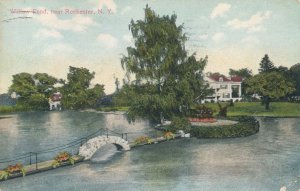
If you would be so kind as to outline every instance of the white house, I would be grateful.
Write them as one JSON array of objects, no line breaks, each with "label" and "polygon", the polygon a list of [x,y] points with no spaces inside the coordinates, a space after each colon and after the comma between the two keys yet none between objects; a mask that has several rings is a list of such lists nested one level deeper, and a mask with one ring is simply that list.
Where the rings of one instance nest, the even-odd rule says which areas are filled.
[{"label": "white house", "polygon": [[49,98],[48,101],[49,105],[49,109],[51,110],[55,109],[56,111],[56,109],[61,110],[61,104],[62,94],[59,92],[55,92],[57,93],[53,93]]},{"label": "white house", "polygon": [[212,95],[207,96],[203,101],[204,102],[206,101],[211,102],[212,100],[216,102],[219,101],[228,101],[232,100],[234,101],[239,100],[239,102],[242,98],[241,99],[241,94],[242,78],[238,76],[235,76],[227,77],[223,75],[216,73],[215,74],[207,73],[204,79],[214,91]]}]

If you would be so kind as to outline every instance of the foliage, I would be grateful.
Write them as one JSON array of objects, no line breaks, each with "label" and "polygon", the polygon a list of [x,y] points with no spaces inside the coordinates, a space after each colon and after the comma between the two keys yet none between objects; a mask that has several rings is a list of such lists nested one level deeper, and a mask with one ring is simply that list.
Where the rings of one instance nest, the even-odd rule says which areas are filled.
[{"label": "foliage", "polygon": [[245,79],[249,78],[253,76],[252,70],[248,69],[249,68],[244,68],[237,70],[231,69],[230,67],[229,71],[229,75],[232,76],[239,76]]},{"label": "foliage", "polygon": [[261,73],[272,72],[276,71],[276,68],[272,62],[269,58],[269,57],[266,53],[265,55],[262,59],[260,63],[260,65],[259,72]]},{"label": "foliage", "polygon": [[19,105],[14,105],[16,106],[0,106],[0,113],[9,113],[23,111],[28,111],[32,109],[28,108],[27,108],[23,106]]},{"label": "foliage", "polygon": [[174,139],[175,138],[175,134],[169,131],[168,132],[164,132],[164,133],[163,137],[167,139],[167,140]]},{"label": "foliage", "polygon": [[10,175],[9,172],[8,172],[5,170],[0,170],[0,180],[7,180]]},{"label": "foliage", "polygon": [[18,95],[17,105],[20,106],[27,108],[36,109],[40,110],[45,109],[48,107],[48,103],[47,99],[50,94],[55,90],[54,86],[58,81],[57,79],[45,73],[37,73],[33,75],[28,73],[18,73],[20,74],[13,75],[13,79],[12,84],[9,89],[10,94],[14,92]]},{"label": "foliage", "polygon": [[289,72],[288,72],[291,79],[294,83],[295,85],[295,89],[296,89],[292,94],[291,96],[300,96],[300,63],[299,63],[297,64],[296,64],[291,67],[290,66]]},{"label": "foliage", "polygon": [[24,176],[26,175],[26,171],[22,164],[18,164],[20,163],[14,165],[10,165],[6,168],[6,172],[7,171],[9,175],[17,173],[22,173],[23,177]]},{"label": "foliage", "polygon": [[222,106],[220,103],[220,102],[217,103],[219,108],[218,116],[221,117],[225,117],[226,119],[227,115],[227,110],[229,106],[230,108],[232,102],[231,101],[229,105],[227,102],[225,106]]},{"label": "foliage", "polygon": [[194,136],[198,138],[222,138],[243,137],[255,134],[259,131],[259,124],[255,119],[254,117],[241,117],[237,118],[231,118],[236,121],[237,119],[238,123],[233,125],[215,126],[194,126],[192,127],[190,132],[192,136]]},{"label": "foliage", "polygon": [[137,144],[135,145],[140,144],[152,144],[153,143],[153,139],[146,136],[139,136],[141,137],[137,137],[134,141],[134,144]]},{"label": "foliage", "polygon": [[183,130],[185,132],[189,132],[190,128],[190,123],[186,117],[173,117],[170,125],[166,127],[166,131],[167,130],[171,132],[175,133],[179,130]]},{"label": "foliage", "polygon": [[212,118],[213,116],[213,110],[211,108],[207,107],[204,105],[196,105],[195,108],[190,110],[190,115],[188,116],[195,118]]},{"label": "foliage", "polygon": [[158,122],[162,120],[162,116],[170,119],[174,115],[184,115],[196,98],[205,97],[208,86],[204,85],[204,81],[201,75],[208,58],[196,60],[195,55],[187,56],[187,52],[184,45],[187,39],[183,31],[183,25],[177,26],[176,21],[177,17],[174,13],[172,16],[159,16],[147,6],[145,10],[145,16],[144,20],[132,21],[129,26],[135,43],[135,47],[127,47],[127,56],[123,56],[121,60],[122,67],[126,70],[127,74],[134,74],[135,82],[129,83],[122,95],[126,97],[130,96],[130,106],[128,114],[129,118],[133,120],[137,117],[146,117],[153,121]]},{"label": "foliage", "polygon": [[90,86],[91,81],[94,77],[95,73],[94,72],[90,72],[88,69],[84,68],[78,68],[70,66],[69,68],[69,72],[67,76],[68,81],[64,86],[62,89],[63,95],[62,103],[65,108],[72,109],[83,109],[87,107],[94,107],[96,104],[98,99],[102,98],[105,94],[104,93],[104,86],[99,84],[96,84],[93,88],[89,88]]},{"label": "foliage", "polygon": [[258,94],[259,95],[263,97],[265,108],[267,111],[269,108],[270,99],[277,99],[281,97],[285,96],[291,93],[295,90],[294,87],[293,83],[290,83],[292,82],[286,80],[283,75],[277,72],[272,72],[268,73],[264,73],[258,74],[247,80],[246,81],[247,85],[249,86],[247,90],[248,93]]},{"label": "foliage", "polygon": [[52,163],[52,167],[55,168],[59,166],[63,163],[68,161],[69,162],[73,165],[75,164],[75,161],[73,157],[67,152],[61,152],[54,158],[54,162]]}]

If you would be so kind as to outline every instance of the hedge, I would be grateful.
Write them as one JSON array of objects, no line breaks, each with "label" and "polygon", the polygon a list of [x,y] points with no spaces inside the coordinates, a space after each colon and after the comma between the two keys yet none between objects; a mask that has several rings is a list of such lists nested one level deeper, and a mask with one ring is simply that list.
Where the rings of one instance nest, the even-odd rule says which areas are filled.
[{"label": "hedge", "polygon": [[258,132],[259,130],[259,124],[257,120],[253,117],[237,117],[233,118],[229,118],[230,120],[234,120],[239,122],[237,124],[220,126],[192,126],[191,131],[190,129],[191,136],[193,136],[199,138],[227,138],[240,137],[244,137],[252,135]]}]

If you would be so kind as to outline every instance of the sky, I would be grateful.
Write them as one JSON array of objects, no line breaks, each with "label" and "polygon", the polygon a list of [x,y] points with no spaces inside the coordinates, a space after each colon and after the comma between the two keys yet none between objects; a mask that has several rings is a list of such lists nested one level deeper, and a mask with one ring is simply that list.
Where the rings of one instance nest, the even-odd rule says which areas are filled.
[{"label": "sky", "polygon": [[[177,14],[177,25],[184,24],[184,31],[189,38],[186,45],[189,54],[196,53],[198,59],[208,56],[208,63],[204,72],[218,72],[228,75],[229,68],[238,69],[247,67],[257,74],[260,60],[267,53],[275,66],[281,65],[289,67],[300,62],[300,0],[189,0],[74,0],[70,1],[62,0],[0,0],[0,93],[6,93],[12,81],[12,75],[23,72],[27,72],[33,74],[38,72],[47,73],[55,77],[66,79],[69,66],[84,67],[96,73],[92,84],[100,83],[105,85],[105,93],[111,93],[115,91],[115,78],[123,79],[125,73],[121,68],[120,57],[127,54],[126,47],[134,45],[128,26],[131,20],[144,19],[144,9],[147,4],[159,15],[166,15]],[[26,13],[19,11],[32,11]]]}]

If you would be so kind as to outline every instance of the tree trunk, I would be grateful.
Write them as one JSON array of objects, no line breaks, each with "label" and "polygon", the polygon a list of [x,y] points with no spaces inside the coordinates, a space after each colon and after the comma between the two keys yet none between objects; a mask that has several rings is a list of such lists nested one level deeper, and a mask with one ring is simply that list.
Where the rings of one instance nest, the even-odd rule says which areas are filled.
[{"label": "tree trunk", "polygon": [[268,110],[269,110],[270,101],[269,97],[266,97],[264,101],[265,103],[265,109]]}]

